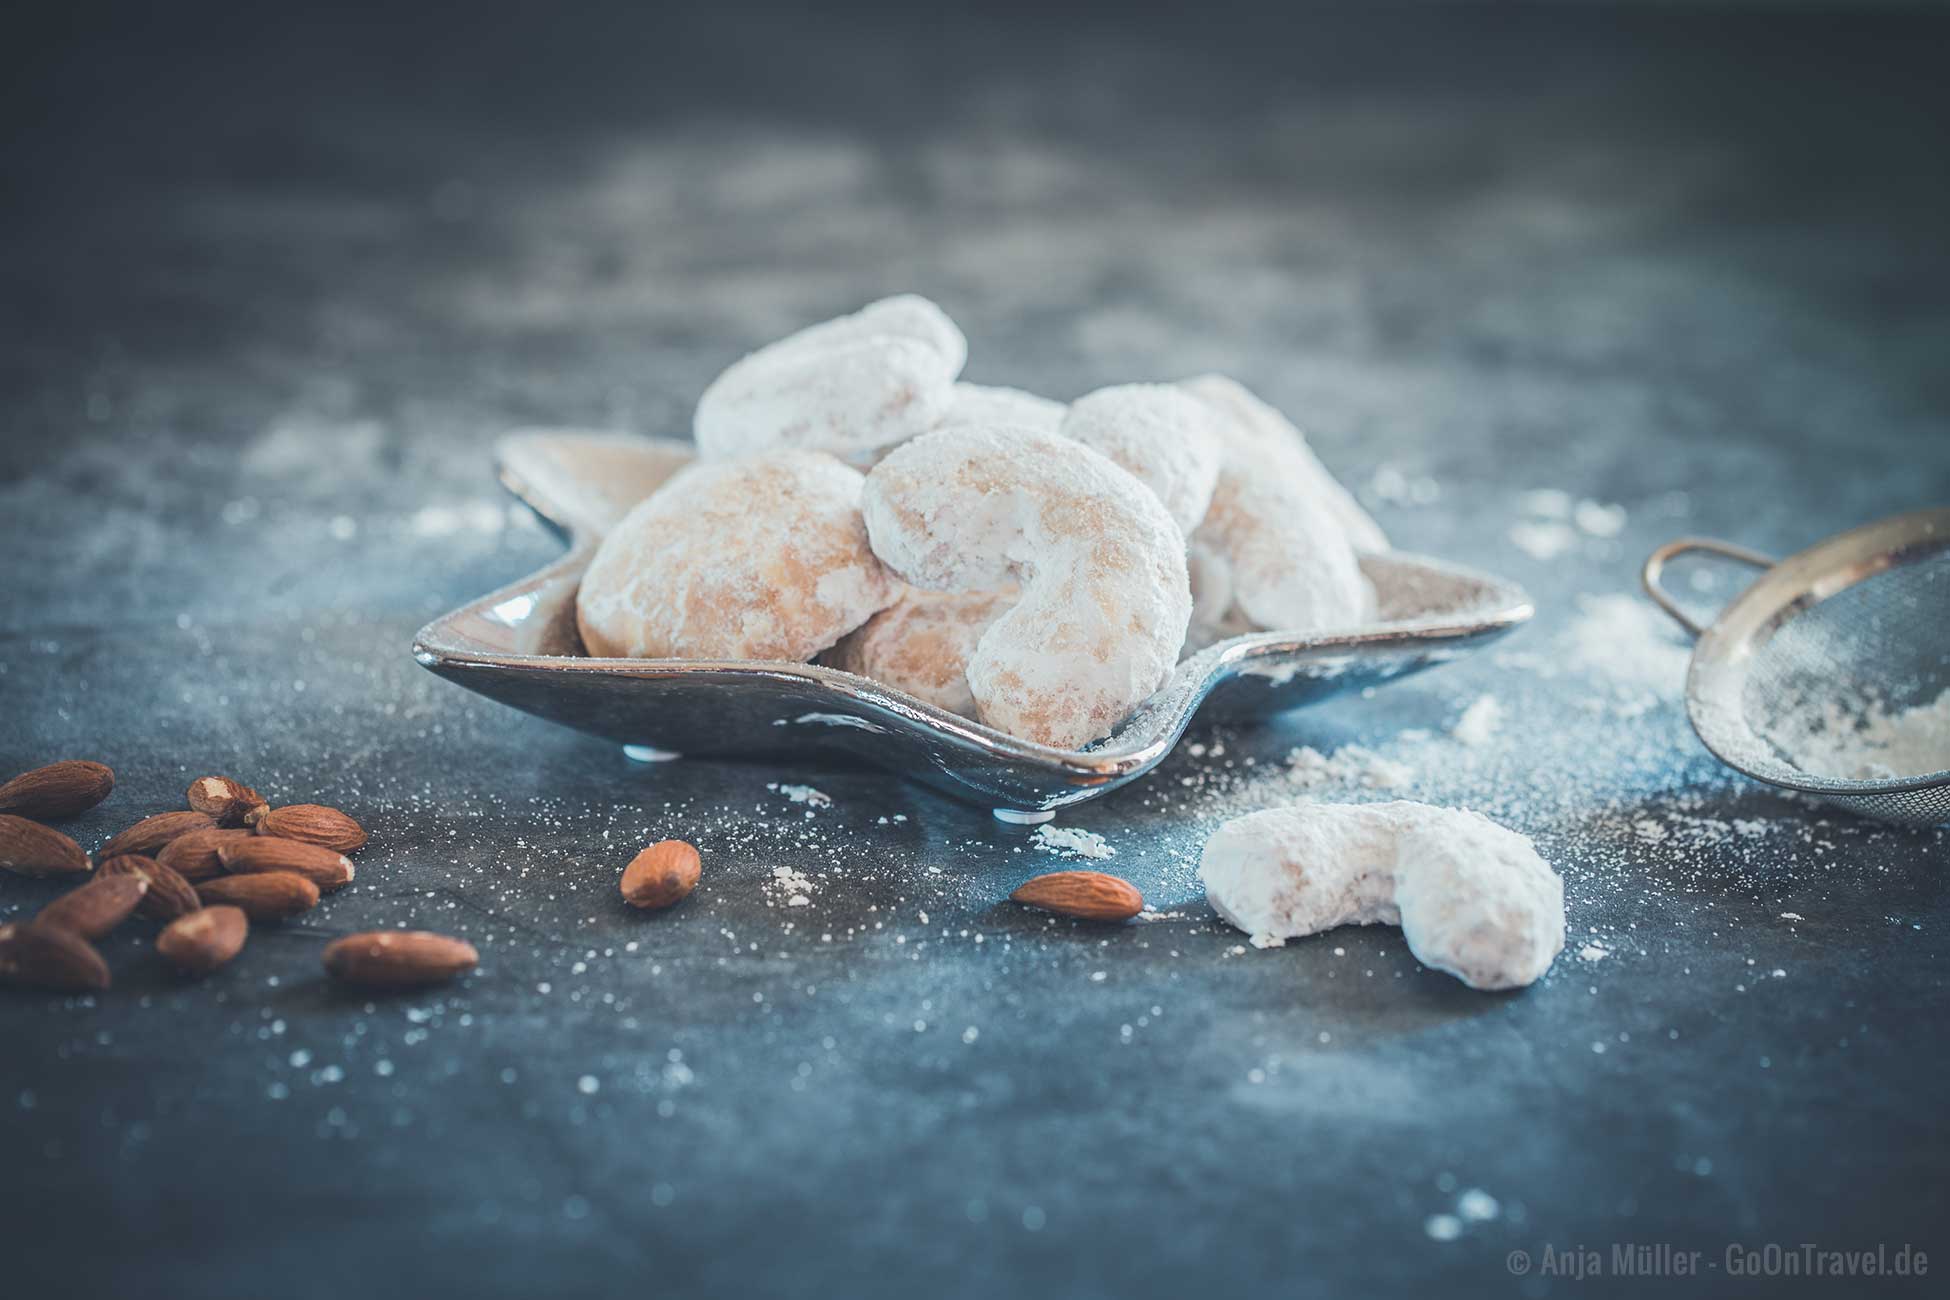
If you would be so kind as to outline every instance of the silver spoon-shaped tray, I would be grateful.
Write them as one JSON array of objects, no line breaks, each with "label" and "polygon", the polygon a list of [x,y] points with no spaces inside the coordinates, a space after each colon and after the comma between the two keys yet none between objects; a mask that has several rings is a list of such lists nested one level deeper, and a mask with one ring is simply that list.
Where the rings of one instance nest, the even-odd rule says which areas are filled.
[{"label": "silver spoon-shaped tray", "polygon": [[1258,718],[1385,682],[1467,654],[1528,620],[1534,609],[1521,587],[1483,573],[1402,552],[1362,557],[1380,599],[1375,623],[1328,634],[1253,633],[1227,639],[1195,653],[1109,737],[1082,751],[1061,750],[1011,737],[864,677],[809,662],[596,659],[585,655],[576,627],[573,601],[581,575],[606,530],[693,456],[686,442],[569,430],[531,430],[509,434],[496,448],[501,481],[569,541],[564,559],[431,622],[416,637],[414,656],[428,669],[502,703],[624,744],[632,757],[647,761],[687,754],[854,754],[1019,822],[1047,821],[1058,808],[1097,797],[1145,774],[1168,754],[1197,712],[1233,721]]}]

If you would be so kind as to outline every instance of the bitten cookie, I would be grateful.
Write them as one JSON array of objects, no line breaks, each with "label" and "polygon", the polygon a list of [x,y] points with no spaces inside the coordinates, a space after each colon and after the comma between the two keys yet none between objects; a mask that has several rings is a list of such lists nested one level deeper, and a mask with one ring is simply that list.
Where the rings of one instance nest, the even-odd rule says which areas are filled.
[{"label": "bitten cookie", "polygon": [[1407,801],[1372,804],[1305,804],[1255,813],[1226,823],[1208,839],[1199,870],[1214,910],[1264,948],[1346,924],[1398,924],[1417,959],[1480,989],[1505,989],[1531,984],[1547,970],[1564,943],[1565,926],[1562,882],[1526,837],[1472,812]]}]

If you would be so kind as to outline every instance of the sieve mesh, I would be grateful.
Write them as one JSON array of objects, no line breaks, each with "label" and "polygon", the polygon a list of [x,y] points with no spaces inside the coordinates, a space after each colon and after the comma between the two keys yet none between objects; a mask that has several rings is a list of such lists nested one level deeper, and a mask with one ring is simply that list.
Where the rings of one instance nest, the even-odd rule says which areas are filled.
[{"label": "sieve mesh", "polygon": [[[1950,509],[1901,516],[1840,535],[1771,568],[1728,607],[1700,639],[1688,678],[1688,711],[1704,743],[1723,760],[1756,778],[1808,792],[1859,813],[1911,826],[1950,822],[1950,735],[1906,755],[1907,767],[1864,780],[1843,771],[1812,770],[1834,762],[1834,746],[1815,742],[1857,734],[1868,719],[1930,704],[1950,690]],[[1648,587],[1671,608],[1657,584],[1659,563],[1682,550],[1708,550],[1749,558],[1719,544],[1686,541],[1661,550],[1647,566]]]}]

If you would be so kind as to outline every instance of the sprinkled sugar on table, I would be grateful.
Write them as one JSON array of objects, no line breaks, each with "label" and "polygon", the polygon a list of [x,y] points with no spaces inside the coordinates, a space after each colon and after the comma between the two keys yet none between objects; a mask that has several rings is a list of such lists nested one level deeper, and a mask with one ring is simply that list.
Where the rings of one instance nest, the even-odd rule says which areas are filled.
[{"label": "sprinkled sugar on table", "polygon": [[[1941,1087],[1950,901],[1944,832],[1899,832],[1786,800],[1726,773],[1696,746],[1677,703],[1687,647],[1634,588],[1638,560],[1669,536],[1699,531],[1781,554],[1856,522],[1950,500],[1950,401],[1942,382],[1950,182],[1924,166],[1942,110],[1940,18],[1659,13],[1136,21],[1122,10],[1028,23],[883,13],[861,28],[615,12],[581,30],[238,18],[223,30],[50,34],[9,118],[8,289],[0,315],[0,534],[6,542],[0,769],[99,757],[119,778],[109,801],[65,828],[90,849],[213,770],[353,812],[371,834],[352,885],[199,984],[168,975],[142,926],[103,941],[116,985],[101,996],[0,998],[0,1208],[12,1274],[32,1290],[213,1295],[747,1293],[1612,1293],[1614,1244],[1700,1253],[1701,1291],[1767,1243],[1949,1254]],[[1225,370],[1289,410],[1401,546],[1515,577],[1537,600],[1535,622],[1472,660],[1249,730],[1200,725],[1150,778],[1037,830],[864,768],[689,760],[652,766],[436,681],[405,653],[425,619],[545,563],[558,545],[492,484],[491,437],[537,422],[683,433],[698,388],[753,341],[909,288],[947,305],[974,344],[969,378],[1068,397],[1111,382]],[[1194,872],[1202,842],[1225,819],[1304,798],[1466,804],[1528,834],[1564,877],[1570,937],[1548,975],[1525,993],[1487,996],[1416,964],[1395,928],[1344,929],[1262,952],[1212,915]],[[318,962],[332,937],[405,924],[466,937],[482,962],[452,987],[394,998],[333,989]],[[1007,902],[1022,879],[1069,865],[1114,872],[1142,889],[1150,911],[1118,928],[1075,925]],[[702,851],[701,883],[668,913],[623,906],[617,875],[644,844],[675,836]],[[6,877],[0,922],[32,914],[58,886]],[[1544,1271],[1547,1252],[1599,1251],[1601,1277]],[[1732,592],[1677,578],[1708,609]]]}]

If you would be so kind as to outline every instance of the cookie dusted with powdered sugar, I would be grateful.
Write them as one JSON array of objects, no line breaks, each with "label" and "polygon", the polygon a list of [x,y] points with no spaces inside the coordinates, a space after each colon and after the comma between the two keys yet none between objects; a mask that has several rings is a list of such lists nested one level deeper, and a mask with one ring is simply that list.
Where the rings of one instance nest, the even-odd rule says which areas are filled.
[{"label": "cookie dusted with powdered sugar", "polygon": [[958,382],[953,387],[953,403],[938,427],[965,425],[1010,425],[1054,432],[1059,430],[1066,408],[1062,403],[1016,388]]},{"label": "cookie dusted with powdered sugar", "polygon": [[930,433],[896,448],[869,473],[864,498],[866,523],[875,553],[911,585],[937,590],[986,591],[1017,583],[1021,599],[980,636],[966,676],[981,721],[1010,734],[1057,747],[1074,748],[1104,736],[1168,677],[1183,639],[1191,606],[1183,535],[1154,494],[1106,458],[1059,435],[1017,427],[957,427]]},{"label": "cookie dusted with powdered sugar", "polygon": [[634,509],[604,539],[582,580],[576,603],[578,624],[588,653],[601,657],[808,660],[897,599],[901,587],[871,551],[860,511],[863,476],[827,454],[780,450],[769,454],[687,467]]},{"label": "cookie dusted with powdered sugar", "polygon": [[1371,804],[1307,804],[1255,813],[1226,823],[1206,841],[1199,870],[1212,906],[1225,920],[1252,935],[1256,946],[1271,946],[1346,924],[1399,924],[1416,959],[1482,990],[1521,987],[1541,977],[1564,945],[1565,927],[1562,880],[1538,855],[1530,839],[1475,813],[1406,801]]},{"label": "cookie dusted with powdered sugar", "polygon": [[1178,387],[1167,384],[1127,384],[1098,389],[1071,403],[1058,431],[1105,456],[1153,490],[1183,532],[1189,536],[1206,514],[1221,467],[1222,446],[1214,427],[1218,421],[1212,407]]},{"label": "cookie dusted with powdered sugar", "polygon": [[1261,442],[1280,448],[1278,467],[1339,522],[1351,545],[1358,551],[1386,552],[1391,546],[1383,530],[1346,487],[1339,482],[1313,452],[1301,430],[1276,409],[1236,381],[1222,375],[1210,374],[1183,381],[1177,386],[1210,406],[1223,420],[1252,433]]},{"label": "cookie dusted with powdered sugar", "polygon": [[975,700],[967,679],[967,666],[984,632],[1019,599],[1014,587],[1001,591],[958,593],[907,588],[896,603],[874,615],[864,626],[846,636],[821,659],[829,665],[879,681],[953,713],[970,718],[977,717]]},{"label": "cookie dusted with powdered sugar", "polygon": [[1187,560],[1193,607],[1182,656],[1189,656],[1219,641],[1258,630],[1239,608],[1235,599],[1229,560],[1209,545],[1193,542],[1188,545]]},{"label": "cookie dusted with powdered sugar", "polygon": [[814,325],[751,353],[724,371],[704,392],[695,411],[694,431],[701,457],[719,459],[782,448],[824,451],[845,457],[866,456],[935,426],[954,404],[954,381],[966,360],[966,341],[958,328],[933,302],[912,294],[879,300],[853,314]]},{"label": "cookie dusted with powdered sugar", "polygon": [[[1356,627],[1373,615],[1375,591],[1362,572],[1335,493],[1344,495],[1294,431],[1272,411],[1279,424],[1238,418],[1216,418],[1212,426],[1220,442],[1222,459],[1208,510],[1188,541],[1193,549],[1211,552],[1205,563],[1229,575],[1234,603],[1245,621],[1258,628],[1295,632],[1317,632]],[[1224,390],[1251,396],[1230,381],[1211,377],[1187,382],[1187,391],[1216,394]]]}]

